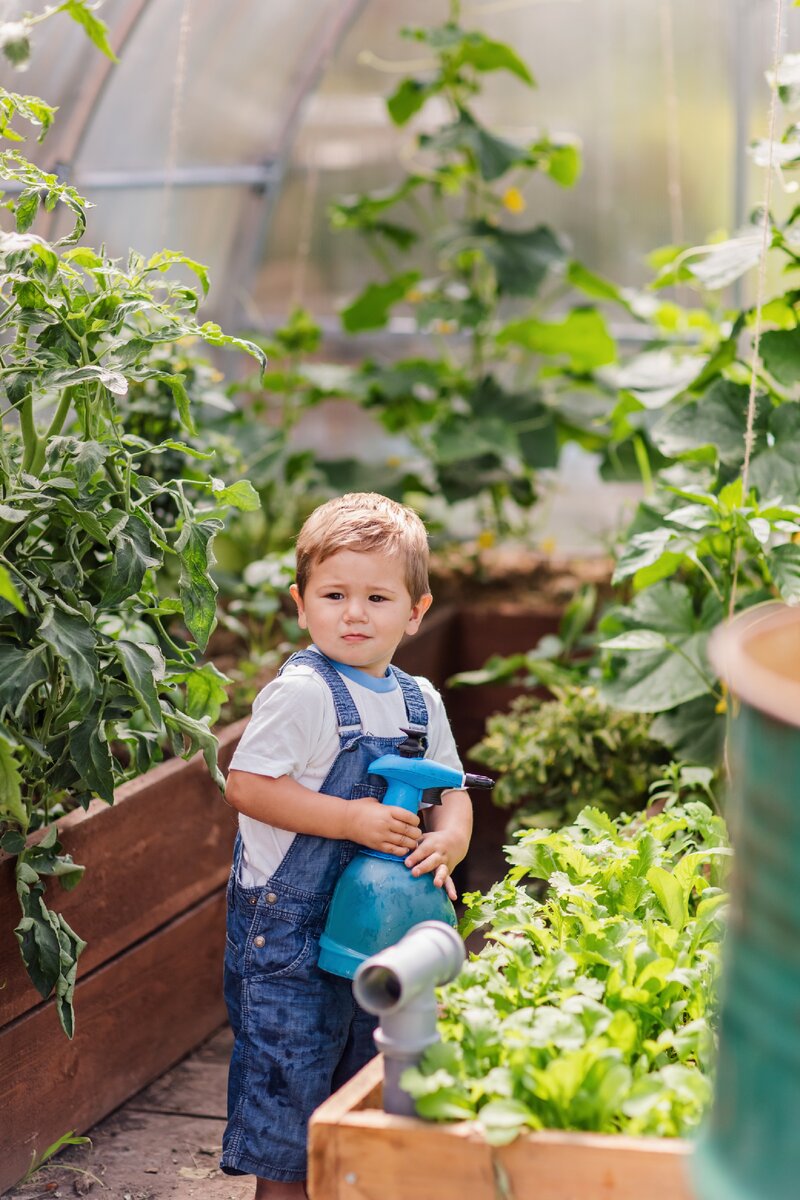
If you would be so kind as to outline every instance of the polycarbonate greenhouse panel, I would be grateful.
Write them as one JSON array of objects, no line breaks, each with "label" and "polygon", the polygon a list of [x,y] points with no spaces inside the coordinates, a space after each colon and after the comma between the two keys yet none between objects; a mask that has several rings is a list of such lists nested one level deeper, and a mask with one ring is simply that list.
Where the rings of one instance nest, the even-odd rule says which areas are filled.
[{"label": "polycarbonate greenhouse panel", "polygon": [[[393,128],[382,103],[403,72],[424,76],[424,46],[399,38],[399,27],[443,22],[451,7],[443,0],[306,0],[105,0],[98,10],[119,50],[119,64],[109,64],[66,16],[59,15],[34,28],[32,60],[24,74],[0,65],[0,85],[41,96],[60,108],[55,127],[42,146],[25,146],[35,161],[66,176],[96,203],[86,238],[122,256],[132,244],[147,254],[167,244],[211,265],[213,280],[207,314],[235,324],[260,312],[268,324],[283,317],[290,301],[302,300],[329,317],[377,271],[357,236],[329,234],[327,203],[340,194],[397,183],[408,163],[409,131]],[[764,175],[747,161],[747,144],[766,132],[769,92],[763,77],[773,54],[774,2],[765,0],[488,0],[463,7],[463,23],[513,45],[538,79],[533,92],[506,73],[489,74],[478,111],[504,136],[524,140],[543,130],[576,135],[583,147],[585,173],[572,192],[539,177],[528,188],[519,224],[549,223],[566,236],[588,267],[635,286],[650,278],[644,255],[681,233],[688,242],[702,242],[711,231],[734,228],[760,196]],[[800,48],[800,10],[784,3],[784,52]],[[4,0],[0,20],[42,9],[45,0]],[[420,114],[421,128],[443,115],[432,103]],[[793,203],[777,189],[776,206]]]},{"label": "polycarbonate greenhouse panel", "polygon": [[[224,310],[231,311],[229,300],[239,300],[237,311],[242,321],[246,319],[246,296],[253,250],[252,242],[243,236],[246,214],[255,204],[260,218],[264,208],[248,189],[242,187],[129,189],[111,192],[89,186],[85,193],[96,206],[88,211],[86,242],[95,245],[105,244],[114,256],[125,258],[130,248],[149,253],[164,247],[182,251],[208,267],[210,283],[209,299],[203,306],[203,316],[209,318]],[[54,228],[58,234],[67,233],[69,220],[64,216]],[[187,273],[187,281],[194,286],[197,281]]]},{"label": "polycarbonate greenhouse panel", "polygon": [[[305,77],[328,26],[341,7],[341,0],[304,0],[300,6],[290,0],[224,0],[150,0],[87,128],[78,163],[79,169],[152,167],[168,161],[173,120],[177,115],[176,166],[193,166],[263,162],[281,152],[285,129],[292,116],[299,88],[302,98],[316,80]],[[186,77],[176,78],[183,30]]]},{"label": "polycarbonate greenhouse panel", "polygon": [[[61,15],[34,29],[32,61],[24,74],[0,67],[0,80],[6,87],[38,95],[60,108],[55,126],[43,144],[26,147],[35,162],[68,178],[97,206],[90,215],[87,241],[106,243],[112,254],[123,256],[131,245],[147,254],[167,244],[211,265],[215,290],[208,308],[223,318],[231,313],[230,298],[248,292],[247,266],[258,259],[275,186],[300,111],[348,21],[364,0],[305,0],[301,9],[291,0],[225,0],[108,0],[98,8],[120,57],[116,65],[109,64],[69,19]],[[12,0],[0,8],[0,18],[14,19],[37,6]],[[65,230],[59,222],[48,222],[44,234],[53,238]]]},{"label": "polycarbonate greenhouse panel", "polygon": [[[747,144],[766,130],[769,93],[764,74],[773,57],[773,0],[606,0],[544,0],[522,3],[465,4],[464,23],[511,45],[530,67],[538,86],[531,91],[506,72],[488,76],[478,111],[504,137],[525,142],[541,131],[574,134],[583,147],[583,175],[574,188],[566,191],[542,176],[526,188],[527,211],[516,220],[521,227],[544,222],[567,235],[577,256],[593,269],[627,285],[641,285],[652,277],[644,259],[652,249],[677,239],[701,244],[713,230],[733,229],[759,197],[764,174],[748,164]],[[418,61],[406,72],[423,77],[424,46],[397,36],[399,25],[428,25],[447,16],[447,4],[408,0],[399,20],[393,0],[371,0],[350,29],[306,113],[272,223],[258,284],[258,304],[271,315],[279,314],[287,276],[297,276],[297,246],[310,244],[310,269],[302,271],[307,302],[315,309],[330,312],[377,274],[374,260],[356,236],[329,234],[326,212],[330,200],[343,193],[391,186],[409,165],[409,128],[394,129],[377,97],[390,94],[401,76],[391,65]],[[800,48],[800,14],[784,5],[785,49]],[[442,115],[432,102],[412,128],[423,129]],[[679,214],[669,199],[678,188]]]}]

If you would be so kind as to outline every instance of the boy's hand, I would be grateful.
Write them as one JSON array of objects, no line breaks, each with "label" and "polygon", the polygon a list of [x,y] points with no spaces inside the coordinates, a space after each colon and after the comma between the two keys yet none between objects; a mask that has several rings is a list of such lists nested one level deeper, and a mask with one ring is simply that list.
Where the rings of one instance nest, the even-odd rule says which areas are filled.
[{"label": "boy's hand", "polygon": [[419,816],[397,806],[388,806],[372,798],[366,797],[347,801],[345,809],[345,829],[344,836],[348,839],[371,849],[402,856],[415,848],[421,836]]},{"label": "boy's hand", "polygon": [[416,847],[405,859],[405,865],[410,868],[414,877],[433,871],[435,887],[444,887],[449,898],[454,901],[458,898],[451,876],[451,872],[464,856],[465,851],[459,839],[449,830],[441,829],[423,833],[420,838]]}]

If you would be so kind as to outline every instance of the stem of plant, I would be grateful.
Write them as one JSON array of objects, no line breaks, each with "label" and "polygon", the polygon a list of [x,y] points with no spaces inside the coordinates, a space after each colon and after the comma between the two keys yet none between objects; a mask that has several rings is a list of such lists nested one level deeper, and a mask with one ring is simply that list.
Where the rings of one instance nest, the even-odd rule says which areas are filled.
[{"label": "stem of plant", "polygon": [[654,489],[652,472],[650,466],[649,460],[644,442],[640,434],[635,434],[632,440],[636,459],[642,482],[645,496],[652,496]]},{"label": "stem of plant", "polygon": [[32,394],[29,392],[21,403],[19,410],[20,427],[23,438],[24,449],[22,463],[22,472],[30,473],[39,448],[39,440],[35,426]]}]

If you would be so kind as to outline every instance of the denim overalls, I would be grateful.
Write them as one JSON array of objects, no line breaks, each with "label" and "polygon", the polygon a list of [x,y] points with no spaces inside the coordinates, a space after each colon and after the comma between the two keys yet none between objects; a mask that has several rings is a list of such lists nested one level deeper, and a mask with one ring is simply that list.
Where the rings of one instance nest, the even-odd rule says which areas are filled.
[{"label": "denim overalls", "polygon": [[[225,997],[235,1040],[228,1080],[228,1117],[220,1165],[226,1174],[253,1174],[269,1180],[292,1182],[307,1178],[307,1122],[313,1110],[376,1054],[372,1036],[377,1020],[356,1006],[350,981],[317,969],[318,945],[334,886],[358,847],[351,842],[297,833],[274,875],[261,887],[243,887],[238,880],[242,851],[241,839],[237,836],[227,896],[228,908],[224,979]],[[336,712],[340,749],[319,792],[344,798],[383,797],[387,781],[367,774],[369,765],[381,755],[392,752],[405,737],[379,738],[363,733],[357,708],[343,679],[328,659],[316,651],[299,651],[284,663],[311,665],[330,687]],[[412,677],[391,666],[404,696],[408,728],[425,733],[429,717],[420,688]]]}]

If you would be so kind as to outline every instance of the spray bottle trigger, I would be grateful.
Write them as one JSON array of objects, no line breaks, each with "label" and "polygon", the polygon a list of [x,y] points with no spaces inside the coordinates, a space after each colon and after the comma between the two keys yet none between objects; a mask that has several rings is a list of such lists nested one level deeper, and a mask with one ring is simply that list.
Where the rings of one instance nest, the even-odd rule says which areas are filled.
[{"label": "spray bottle trigger", "polygon": [[434,787],[422,790],[420,798],[420,806],[425,805],[442,805],[442,792],[446,789],[439,787]]}]

